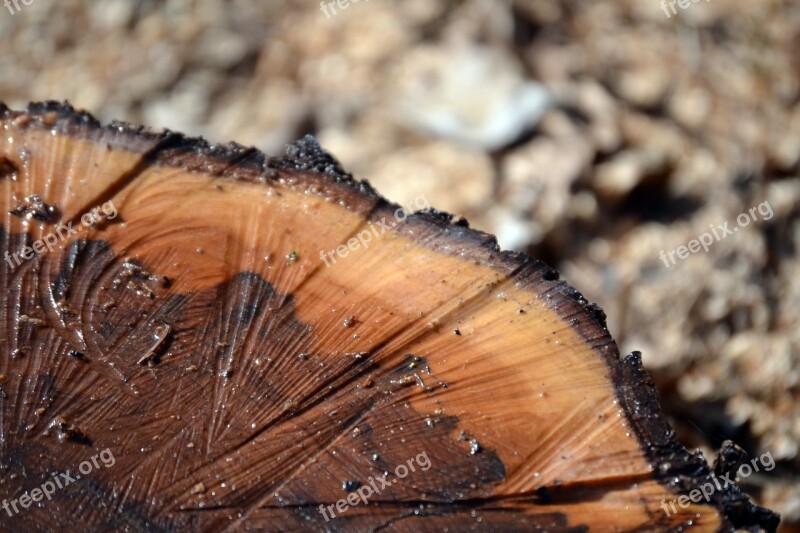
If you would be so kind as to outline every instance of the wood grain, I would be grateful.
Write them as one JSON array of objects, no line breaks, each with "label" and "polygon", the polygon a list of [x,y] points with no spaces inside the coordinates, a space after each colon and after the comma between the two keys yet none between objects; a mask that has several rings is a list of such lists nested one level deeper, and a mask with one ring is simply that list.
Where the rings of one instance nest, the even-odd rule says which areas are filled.
[{"label": "wood grain", "polygon": [[[713,480],[704,458],[689,453],[675,440],[637,353],[621,356],[606,328],[603,312],[558,278],[558,272],[527,256],[499,251],[494,239],[432,209],[397,220],[397,208],[349,175],[309,137],[291,146],[281,158],[237,145],[211,145],[170,132],[156,133],[122,124],[103,125],[66,105],[44,102],[17,113],[0,106],[0,253],[17,254],[70,221],[80,231],[18,265],[6,259],[0,267],[0,290],[6,297],[0,309],[0,464],[0,494],[10,501],[39,486],[54,472],[69,471],[104,449],[114,453],[114,466],[100,466],[43,501],[12,515],[0,509],[0,523],[17,532],[79,527],[88,531],[308,531],[554,531],[775,530],[777,516],[755,506],[735,486],[714,490],[709,499],[666,513],[662,506]],[[336,503],[388,471],[388,487],[340,513]],[[80,218],[95,207],[112,204],[117,215],[84,227]],[[374,235],[326,264],[320,256],[366,233]],[[423,453],[430,466],[399,478],[394,472]],[[36,216],[38,204],[54,208],[51,219]]]}]

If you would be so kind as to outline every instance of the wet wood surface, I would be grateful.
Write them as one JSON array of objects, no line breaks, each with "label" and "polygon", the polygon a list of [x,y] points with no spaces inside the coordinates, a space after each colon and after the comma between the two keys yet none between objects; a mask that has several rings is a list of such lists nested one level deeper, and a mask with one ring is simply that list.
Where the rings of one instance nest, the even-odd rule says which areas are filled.
[{"label": "wet wood surface", "polygon": [[[201,140],[119,124],[104,126],[64,105],[36,103],[23,113],[0,108],[0,254],[0,289],[5,299],[0,311],[0,495],[17,504],[0,511],[0,524],[17,532],[80,527],[87,531],[468,531],[625,531],[774,529],[775,516],[751,504],[735,487],[727,486],[685,506],[689,493],[715,480],[703,458],[689,453],[674,439],[637,353],[621,356],[605,326],[604,315],[542,263],[523,255],[498,251],[494,239],[432,209],[409,216],[343,171],[310,137],[297,142],[279,158],[237,145],[209,145]],[[76,479],[26,507],[19,499],[67,470]]]}]

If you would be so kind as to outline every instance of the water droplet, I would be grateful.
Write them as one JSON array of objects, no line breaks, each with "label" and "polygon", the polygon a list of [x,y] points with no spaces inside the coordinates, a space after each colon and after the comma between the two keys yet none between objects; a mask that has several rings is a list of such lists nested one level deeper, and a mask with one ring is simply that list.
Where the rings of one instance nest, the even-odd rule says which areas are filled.
[{"label": "water droplet", "polygon": [[469,441],[470,447],[470,455],[474,455],[480,452],[481,448],[480,445],[477,440],[473,438]]},{"label": "water droplet", "polygon": [[38,195],[31,195],[23,199],[23,203],[8,211],[11,215],[30,220],[32,219],[44,222],[51,223],[57,216],[57,210],[54,206],[44,203]]},{"label": "water droplet", "polygon": [[357,489],[361,486],[360,482],[356,480],[344,480],[342,483],[342,490],[346,491],[347,492],[351,492]]}]

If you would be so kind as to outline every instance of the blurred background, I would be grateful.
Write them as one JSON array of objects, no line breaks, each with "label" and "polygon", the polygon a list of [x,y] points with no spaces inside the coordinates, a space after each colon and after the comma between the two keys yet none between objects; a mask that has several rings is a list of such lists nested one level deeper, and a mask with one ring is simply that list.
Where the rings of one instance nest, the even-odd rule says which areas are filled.
[{"label": "blurred background", "polygon": [[[686,446],[701,448],[711,460],[723,439],[732,438],[752,455],[769,452],[777,462],[775,470],[746,478],[744,487],[758,502],[783,514],[785,531],[800,531],[800,50],[800,2],[772,0],[614,0],[442,0],[258,1],[19,0],[0,7],[0,101],[19,109],[32,100],[65,99],[105,121],[120,119],[204,136],[214,142],[238,141],[277,155],[294,139],[311,132],[359,178],[368,179],[385,197],[404,205],[423,193],[434,207],[467,217],[474,227],[496,234],[503,248],[523,250],[561,269],[563,277],[606,310],[610,329],[623,351],[639,350],[660,391],[665,409]],[[716,226],[738,227],[737,216],[765,203],[746,226],[674,264],[662,257]]]}]

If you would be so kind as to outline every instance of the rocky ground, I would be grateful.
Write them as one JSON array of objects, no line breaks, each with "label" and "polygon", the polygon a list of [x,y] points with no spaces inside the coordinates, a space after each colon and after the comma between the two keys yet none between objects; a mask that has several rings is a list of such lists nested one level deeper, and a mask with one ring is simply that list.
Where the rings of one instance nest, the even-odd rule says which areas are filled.
[{"label": "rocky ground", "polygon": [[495,233],[504,247],[526,250],[560,268],[564,277],[607,311],[611,330],[623,350],[640,350],[660,389],[666,408],[685,443],[712,453],[724,438],[733,438],[753,454],[770,453],[779,464],[771,473],[743,480],[756,499],[784,515],[786,532],[800,524],[800,161],[800,4],[787,0],[712,0],[665,12],[657,0],[462,0],[365,0],[334,12],[310,1],[35,1],[14,14],[0,9],[0,99],[17,108],[39,99],[66,99],[106,120],[116,118],[203,135],[215,141],[237,140],[274,153],[303,133],[312,132],[358,176],[369,179],[386,197],[405,204],[423,193],[433,206],[465,216],[478,228]]}]

